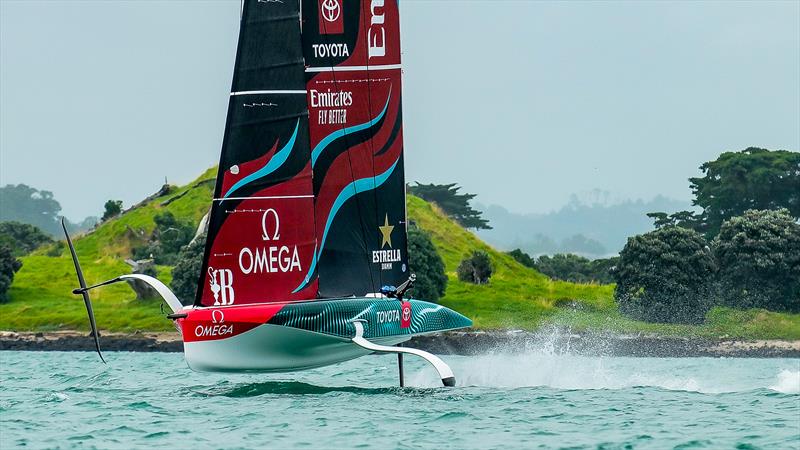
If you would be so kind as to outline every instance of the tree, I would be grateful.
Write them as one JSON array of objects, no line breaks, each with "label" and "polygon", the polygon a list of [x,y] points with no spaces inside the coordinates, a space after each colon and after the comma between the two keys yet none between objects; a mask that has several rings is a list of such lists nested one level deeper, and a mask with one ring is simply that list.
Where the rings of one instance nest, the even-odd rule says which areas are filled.
[{"label": "tree", "polygon": [[458,192],[461,188],[454,183],[441,185],[433,184],[424,184],[416,183],[416,186],[407,186],[410,193],[427,201],[435,203],[449,216],[465,228],[482,229],[493,229],[489,225],[489,221],[482,217],[482,212],[473,209],[469,203],[477,194],[459,194]]},{"label": "tree", "polygon": [[508,255],[521,264],[527,267],[532,268],[536,268],[535,260],[529,255],[520,249],[518,248],[508,252]]},{"label": "tree", "polygon": [[682,323],[698,323],[703,321],[706,313],[712,304],[713,281],[717,268],[713,255],[704,238],[697,231],[672,226],[629,238],[621,253],[613,274],[616,281],[615,296],[622,313],[637,319],[655,322]]},{"label": "tree", "polygon": [[703,228],[703,217],[691,211],[684,210],[672,214],[668,214],[663,212],[653,212],[645,214],[649,217],[654,220],[654,227],[658,229],[671,226],[674,226],[691,229],[699,231]]},{"label": "tree", "polygon": [[22,262],[16,258],[10,248],[6,246],[0,246],[0,303],[4,303],[8,301],[8,297],[7,292],[11,285],[15,274],[22,266]]},{"label": "tree", "polygon": [[552,256],[542,255],[535,261],[534,268],[541,273],[553,279],[581,283],[593,282],[604,283],[610,283],[614,281],[609,270],[616,265],[618,258],[614,258],[591,260],[581,256],[573,254],[556,254]]},{"label": "tree", "polygon": [[34,225],[50,235],[60,235],[61,231],[59,224],[58,215],[61,210],[61,206],[53,197],[53,192],[33,188],[24,184],[9,185],[0,188],[0,221],[14,221]]},{"label": "tree", "polygon": [[174,265],[178,260],[178,255],[182,248],[184,246],[190,242],[194,235],[194,228],[190,223],[178,221],[171,212],[167,211],[157,215],[153,219],[156,225],[150,240],[146,246],[133,248],[133,257],[138,260],[154,258],[156,264]]},{"label": "tree", "polygon": [[474,250],[472,254],[463,260],[461,262],[457,268],[457,277],[462,281],[477,284],[483,284],[488,283],[491,276],[494,270],[492,263],[489,256],[485,251],[479,250]]},{"label": "tree", "polygon": [[543,274],[553,279],[576,282],[585,282],[590,281],[586,274],[588,268],[591,261],[584,257],[573,254],[556,254],[552,256],[543,255],[536,259],[536,269]]},{"label": "tree", "polygon": [[35,226],[14,221],[0,222],[0,246],[6,246],[10,248],[15,257],[22,256],[31,252],[40,246],[45,244],[52,243],[53,239]]},{"label": "tree", "polygon": [[613,274],[619,262],[619,256],[596,259],[590,262],[589,271],[590,276],[593,281],[604,284],[609,284],[614,282],[614,278]]},{"label": "tree", "polygon": [[206,238],[207,234],[203,233],[196,239],[181,249],[177,259],[177,263],[172,271],[172,280],[170,285],[173,291],[180,300],[186,305],[194,302],[200,281]]},{"label": "tree", "polygon": [[104,205],[104,213],[100,221],[106,221],[112,218],[117,216],[121,213],[122,209],[122,200],[108,200]]},{"label": "tree", "polygon": [[431,301],[437,301],[445,295],[447,280],[444,263],[433,244],[428,233],[411,224],[408,229],[408,240],[409,266],[412,273],[416,274],[416,279],[413,290],[414,297]]},{"label": "tree", "polygon": [[723,223],[719,233],[712,243],[713,250],[720,267],[720,289],[724,301],[729,305],[741,308],[756,307],[780,311],[800,312],[800,225],[792,217],[787,208],[777,210],[748,210],[742,216],[731,218]]},{"label": "tree", "polygon": [[800,219],[800,153],[783,150],[772,151],[760,148],[751,147],[739,152],[725,152],[714,161],[704,163],[699,167],[704,173],[704,177],[690,178],[690,186],[695,196],[693,204],[703,208],[702,218],[703,228],[709,238],[715,236],[723,222],[730,218],[741,215],[749,209],[770,210],[785,208],[792,217]]}]

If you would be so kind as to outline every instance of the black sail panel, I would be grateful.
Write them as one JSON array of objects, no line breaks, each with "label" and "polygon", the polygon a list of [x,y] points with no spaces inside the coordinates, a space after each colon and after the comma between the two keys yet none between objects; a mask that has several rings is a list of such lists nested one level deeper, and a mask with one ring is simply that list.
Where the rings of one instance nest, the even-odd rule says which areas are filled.
[{"label": "black sail panel", "polygon": [[315,237],[307,107],[305,89],[304,63],[301,45],[299,4],[295,1],[282,2],[247,0],[243,5],[240,33],[225,131],[209,226],[201,283],[195,304],[207,306],[308,299],[317,297],[317,285],[313,272],[303,289],[295,289],[306,280],[307,273],[315,264]]}]

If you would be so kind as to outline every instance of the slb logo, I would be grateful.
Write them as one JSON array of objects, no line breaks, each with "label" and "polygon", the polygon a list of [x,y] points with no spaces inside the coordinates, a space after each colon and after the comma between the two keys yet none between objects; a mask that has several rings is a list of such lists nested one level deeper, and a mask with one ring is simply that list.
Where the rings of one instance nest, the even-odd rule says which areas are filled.
[{"label": "slb logo", "polygon": [[319,34],[342,34],[344,31],[343,21],[342,0],[318,0],[319,8]]}]

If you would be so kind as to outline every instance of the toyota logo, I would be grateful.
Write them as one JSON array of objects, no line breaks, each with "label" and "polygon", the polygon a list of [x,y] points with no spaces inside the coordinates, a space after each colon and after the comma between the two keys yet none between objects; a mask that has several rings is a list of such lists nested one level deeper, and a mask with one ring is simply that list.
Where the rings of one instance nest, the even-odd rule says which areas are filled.
[{"label": "toyota logo", "polygon": [[339,0],[324,0],[321,5],[321,14],[324,19],[328,22],[334,22],[338,20],[340,16],[341,12],[341,8]]}]

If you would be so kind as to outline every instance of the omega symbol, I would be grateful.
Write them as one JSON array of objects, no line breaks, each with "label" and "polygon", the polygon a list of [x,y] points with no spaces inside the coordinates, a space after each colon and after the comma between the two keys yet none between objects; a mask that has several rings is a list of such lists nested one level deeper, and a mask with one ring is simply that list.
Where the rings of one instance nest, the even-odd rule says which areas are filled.
[{"label": "omega symbol", "polygon": [[[262,229],[262,240],[267,241],[280,239],[280,222],[278,214],[274,209],[270,208],[265,211],[262,217],[261,223]],[[270,215],[274,217],[274,233],[270,234],[268,228],[268,220],[267,220]]]}]

